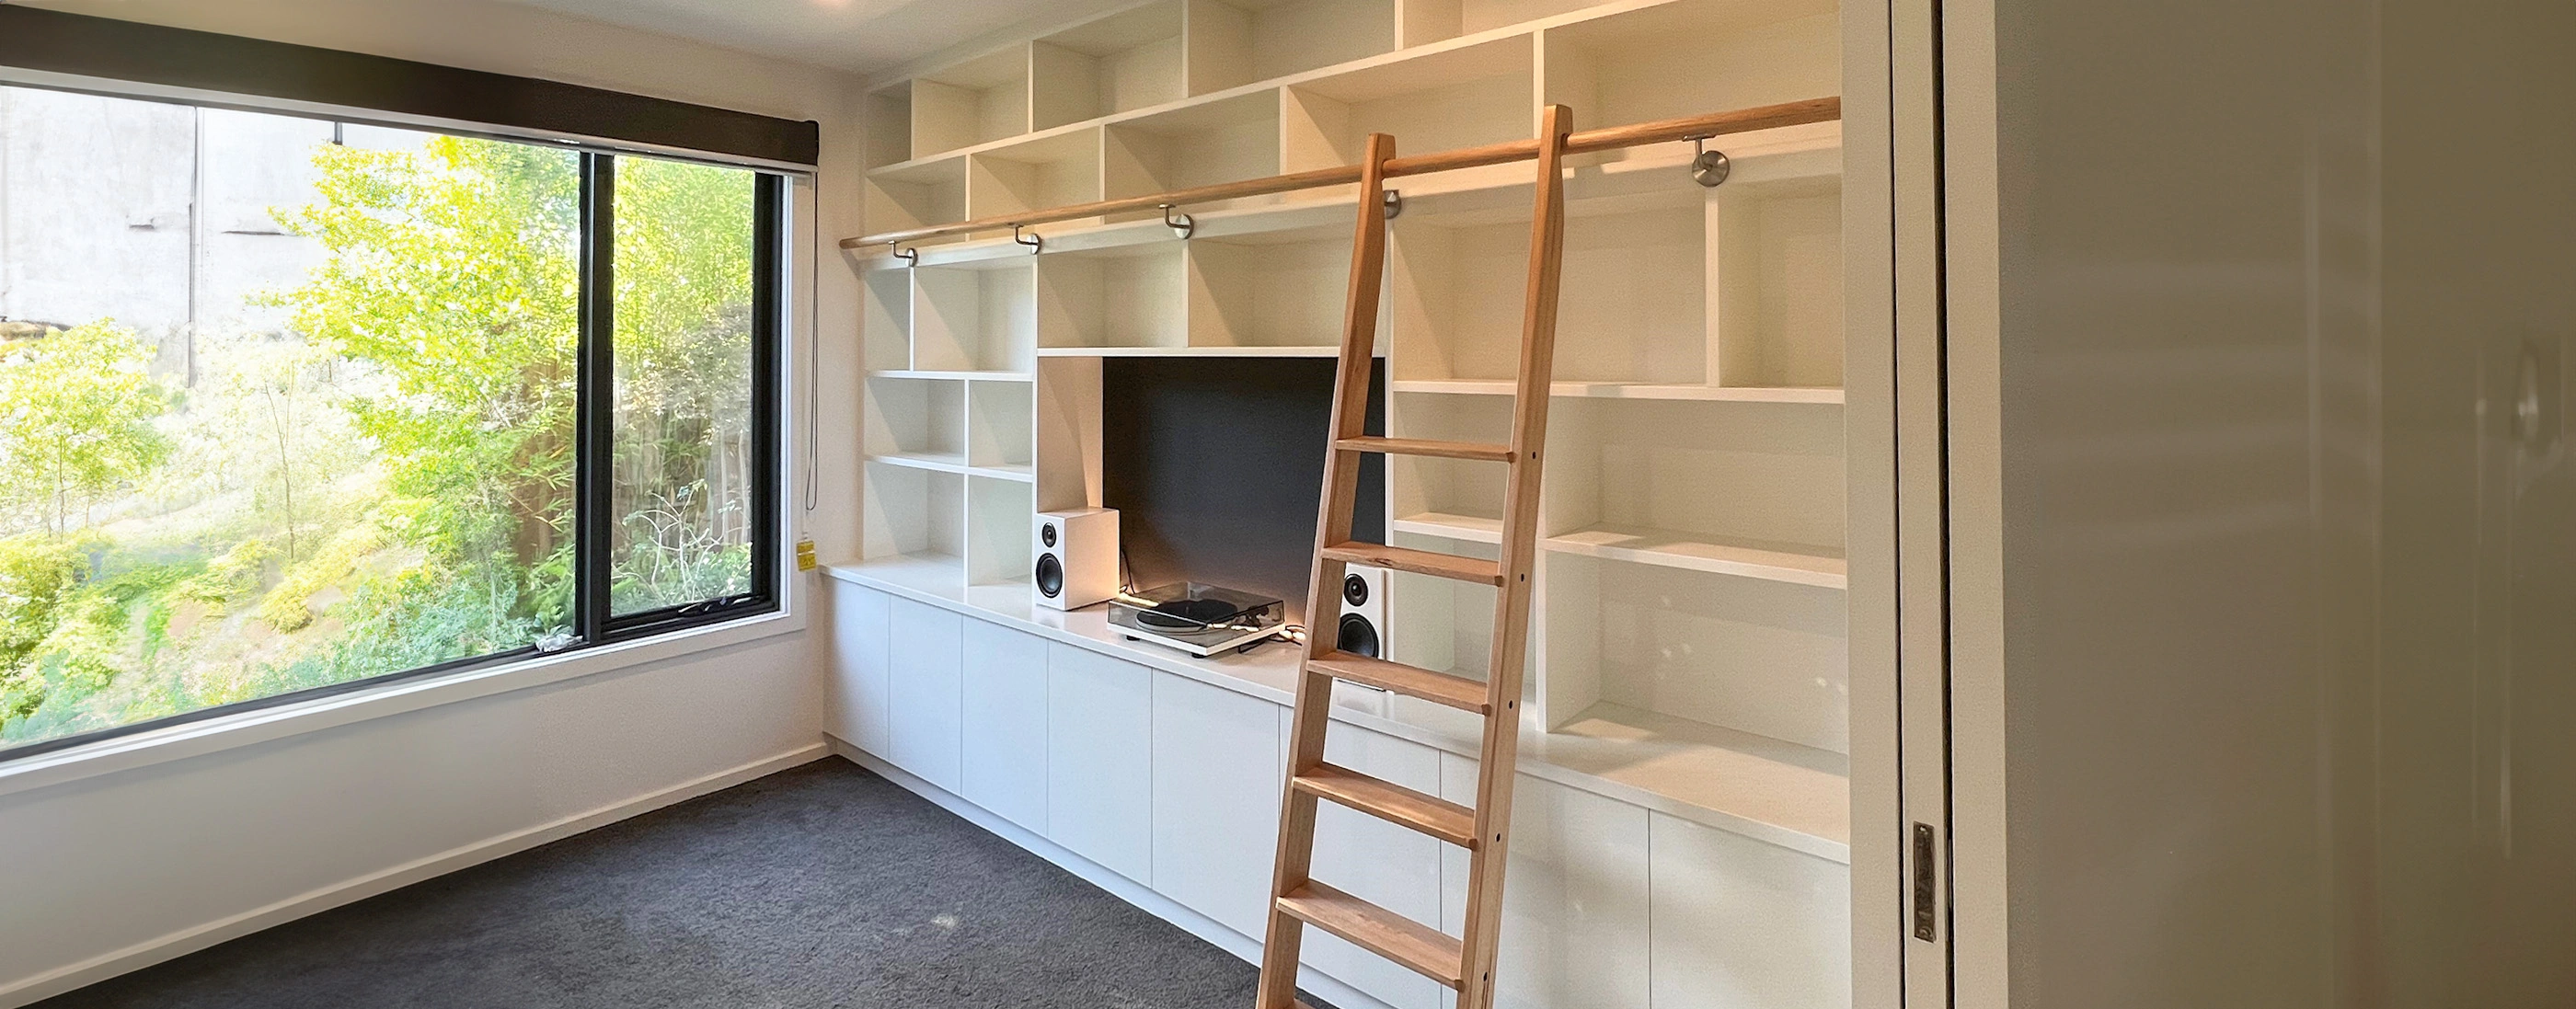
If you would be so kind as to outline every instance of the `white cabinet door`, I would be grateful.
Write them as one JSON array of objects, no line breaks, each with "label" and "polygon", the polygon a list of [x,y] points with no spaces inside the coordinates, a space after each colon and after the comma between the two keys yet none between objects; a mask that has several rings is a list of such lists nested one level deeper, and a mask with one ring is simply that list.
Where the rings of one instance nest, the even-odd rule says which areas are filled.
[{"label": "white cabinet door", "polygon": [[884,593],[833,580],[830,584],[832,612],[831,640],[833,660],[829,678],[830,692],[827,728],[833,735],[873,755],[884,757],[888,750],[888,652],[889,598]]},{"label": "white cabinet door", "polygon": [[968,620],[964,628],[963,651],[962,797],[1037,833],[1045,834],[1048,705],[1047,645],[1040,637],[979,620]]},{"label": "white cabinet door", "polygon": [[[1434,838],[1326,800],[1319,805],[1312,877],[1423,924],[1440,928],[1442,851],[1458,850]],[[1449,991],[1426,977],[1317,929],[1308,929],[1301,957],[1303,962],[1375,996],[1396,1009],[1433,1009]],[[1441,754],[1433,748],[1337,722],[1328,729],[1326,761],[1430,795],[1441,794]]]},{"label": "white cabinet door", "polygon": [[1153,689],[1153,887],[1159,892],[1253,939],[1263,937],[1279,809],[1282,764],[1279,705],[1170,674],[1156,674]]},{"label": "white cabinet door", "polygon": [[1847,1009],[1851,1003],[1850,867],[1659,813],[1650,814],[1652,1004],[1659,1009]]},{"label": "white cabinet door", "polygon": [[[1525,774],[1516,779],[1495,1004],[1508,1009],[1644,1009],[1649,1005],[1649,812],[1642,808]],[[1463,930],[1470,864],[1464,850],[1444,846],[1443,927],[1455,934]],[[1441,795],[1451,801],[1471,806],[1475,800],[1477,760],[1442,753]]]},{"label": "white cabinet door", "polygon": [[1047,837],[1077,854],[1140,883],[1151,879],[1151,673],[1144,667],[1067,645],[1051,643],[1048,647],[1047,790],[1046,811]]},{"label": "white cabinet door", "polygon": [[890,718],[888,747],[884,755],[890,762],[954,794],[960,788],[963,617],[951,611],[900,598],[891,601],[888,632]]}]

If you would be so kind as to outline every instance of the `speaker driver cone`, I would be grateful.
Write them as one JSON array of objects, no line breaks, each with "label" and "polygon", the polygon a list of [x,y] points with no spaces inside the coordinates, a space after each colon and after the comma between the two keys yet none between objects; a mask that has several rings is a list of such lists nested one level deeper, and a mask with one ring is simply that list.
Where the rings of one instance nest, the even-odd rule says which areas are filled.
[{"label": "speaker driver cone", "polygon": [[1343,614],[1339,622],[1336,649],[1342,652],[1374,659],[1379,656],[1380,644],[1378,633],[1370,620],[1358,614]]},{"label": "speaker driver cone", "polygon": [[1064,586],[1064,570],[1058,558],[1053,553],[1042,553],[1036,562],[1034,576],[1036,587],[1046,598],[1056,598],[1062,593]]}]

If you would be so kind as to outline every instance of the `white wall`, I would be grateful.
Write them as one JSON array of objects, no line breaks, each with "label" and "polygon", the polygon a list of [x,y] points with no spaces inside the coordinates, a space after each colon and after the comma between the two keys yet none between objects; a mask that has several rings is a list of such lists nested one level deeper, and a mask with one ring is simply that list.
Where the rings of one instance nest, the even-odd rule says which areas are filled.
[{"label": "white wall", "polygon": [[[821,752],[819,680],[806,633],[796,631],[726,648],[30,790],[0,792],[0,1006],[12,1005],[187,951],[207,942],[444,871]],[[831,242],[855,226],[856,133],[843,124],[853,82],[829,72],[478,0],[80,0],[40,6],[567,81],[824,123],[814,294],[825,390],[853,385],[856,303],[853,283]],[[822,444],[854,444],[855,405],[826,394]],[[821,500],[851,500],[854,462],[825,459]],[[827,557],[855,539],[854,518],[812,528]],[[811,576],[788,575],[797,608],[812,598]],[[802,471],[803,424],[788,426]]]},{"label": "white wall", "polygon": [[2576,430],[2565,407],[2576,390],[2576,136],[2563,126],[2576,100],[2576,8],[2510,0],[1991,2],[1950,4],[1954,454],[1962,860],[2000,859],[2000,877],[1962,867],[1961,1006],[2563,1006],[2576,1002],[2567,949],[2576,929],[2576,629]]}]

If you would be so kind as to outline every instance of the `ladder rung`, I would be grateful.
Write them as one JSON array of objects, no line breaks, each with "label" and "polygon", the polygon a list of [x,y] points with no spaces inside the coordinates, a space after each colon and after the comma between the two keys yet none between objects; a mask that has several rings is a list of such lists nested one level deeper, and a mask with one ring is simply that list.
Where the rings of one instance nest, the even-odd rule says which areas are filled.
[{"label": "ladder rung", "polygon": [[1336,651],[1308,661],[1308,667],[1334,677],[1483,715],[1491,712],[1486,684],[1474,680],[1403,664]]},{"label": "ladder rung", "polygon": [[1309,881],[1276,900],[1277,909],[1455,989],[1463,982],[1463,947],[1460,940],[1318,882]]},{"label": "ladder rung", "polygon": [[1472,848],[1476,838],[1473,811],[1464,806],[1325,762],[1290,781],[1294,788],[1463,847]]},{"label": "ladder rung", "polygon": [[1322,553],[1328,559],[1498,586],[1503,581],[1498,562],[1420,550],[1354,541],[1328,546]]},{"label": "ladder rung", "polygon": [[1513,461],[1514,454],[1509,445],[1416,439],[1401,439],[1370,436],[1338,439],[1334,446],[1340,450],[1389,454],[1506,462]]}]

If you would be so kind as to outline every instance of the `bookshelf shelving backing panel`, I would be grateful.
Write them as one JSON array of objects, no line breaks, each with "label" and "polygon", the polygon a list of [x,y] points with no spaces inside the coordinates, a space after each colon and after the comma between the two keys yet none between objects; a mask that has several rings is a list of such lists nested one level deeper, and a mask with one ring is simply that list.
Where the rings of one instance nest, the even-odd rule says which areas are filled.
[{"label": "bookshelf shelving backing panel", "polygon": [[1090,128],[1052,134],[1019,143],[980,150],[968,155],[967,219],[978,219],[1073,204],[1095,202],[1101,199],[1101,142],[1099,129]]},{"label": "bookshelf shelving backing panel", "polygon": [[1033,369],[1035,317],[1034,265],[1026,256],[1017,261],[997,260],[951,267],[923,267],[909,271],[913,285],[912,336],[914,368],[925,370],[983,370],[1019,372]]},{"label": "bookshelf shelving backing panel", "polygon": [[[1115,199],[1264,177],[1279,172],[1280,98],[1276,90],[1266,89],[1109,123],[1103,136],[1103,198]],[[1264,197],[1246,203],[1277,202],[1275,197]]]},{"label": "bookshelf shelving backing panel", "polygon": [[1603,703],[1839,753],[1848,753],[1848,648],[1844,633],[1844,593],[1833,589],[1746,579],[1670,567],[1639,565],[1562,553],[1550,555],[1543,587],[1548,615],[1544,677],[1545,709],[1550,722],[1600,716]]},{"label": "bookshelf shelving backing panel", "polygon": [[[1840,92],[1840,21],[1835,3],[1814,0],[1693,0],[1616,11],[1591,19],[1541,29],[1541,102],[1566,104],[1578,111],[1578,124],[1587,129],[1633,124],[1721,109],[1750,107]],[[1586,162],[1642,156],[1642,148],[1582,156]]]},{"label": "bookshelf shelving backing panel", "polygon": [[1386,0],[1187,0],[1188,91],[1193,95],[1206,94],[1389,52],[1395,43],[1394,5]]},{"label": "bookshelf shelving backing panel", "polygon": [[[1354,164],[1361,158],[1368,134],[1381,131],[1399,138],[1399,154],[1442,150],[1527,139],[1535,134],[1530,100],[1535,72],[1533,37],[1524,33],[1315,78],[1286,88],[1282,95],[1283,171],[1300,171]],[[1527,164],[1509,164],[1404,179],[1399,187],[1418,194],[1496,179],[1527,179]],[[1327,191],[1303,195],[1308,200]]]},{"label": "bookshelf shelving backing panel", "polygon": [[1031,538],[1034,493],[1030,483],[969,474],[966,479],[965,553],[966,583],[970,586],[1022,583],[1030,579],[1033,560]]},{"label": "bookshelf shelving backing panel", "polygon": [[954,156],[892,166],[869,173],[863,185],[866,218],[877,231],[961,222],[967,219],[967,159],[963,156]]},{"label": "bookshelf shelving backing panel", "polygon": [[926,157],[1030,132],[1030,87],[1028,47],[1019,44],[953,64],[911,80],[910,155],[914,158]]},{"label": "bookshelf shelving backing panel", "polygon": [[1720,352],[1716,373],[1718,384],[1733,387],[1788,388],[1839,388],[1843,381],[1843,343],[1841,213],[1839,177],[1823,176],[1752,183],[1717,196],[1711,214],[1718,239],[1717,322]]},{"label": "bookshelf shelving backing panel", "polygon": [[1352,260],[1348,230],[1321,227],[1194,240],[1188,244],[1188,336],[1193,348],[1338,347]]},{"label": "bookshelf shelving backing panel", "polygon": [[1189,343],[1188,288],[1189,279],[1188,250],[1182,243],[1169,241],[1038,256],[1037,337],[1040,350],[1055,348],[1184,347]]},{"label": "bookshelf shelving backing panel", "polygon": [[872,461],[866,467],[862,496],[863,556],[868,559],[910,557],[927,564],[961,565],[965,549],[964,475],[893,465]]},{"label": "bookshelf shelving backing panel", "polygon": [[1188,93],[1184,59],[1184,0],[1160,0],[1062,30],[1035,41],[1032,51],[1032,127],[1039,130],[1178,101]]}]

